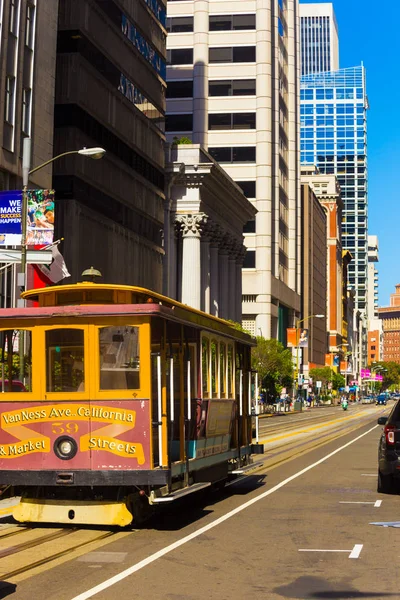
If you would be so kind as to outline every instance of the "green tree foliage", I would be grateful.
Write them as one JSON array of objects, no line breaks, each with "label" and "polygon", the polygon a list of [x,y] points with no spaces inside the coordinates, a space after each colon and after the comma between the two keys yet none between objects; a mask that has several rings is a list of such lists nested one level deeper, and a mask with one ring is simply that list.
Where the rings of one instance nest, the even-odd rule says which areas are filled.
[{"label": "green tree foliage", "polygon": [[345,387],[345,378],[339,373],[337,373],[328,366],[320,368],[315,368],[310,370],[310,376],[313,380],[314,386],[316,381],[321,381],[324,387],[326,387],[328,383],[332,383],[332,389],[337,390],[342,387]]},{"label": "green tree foliage", "polygon": [[293,370],[292,355],[291,351],[287,349],[278,341],[274,339],[266,339],[262,337],[257,337],[257,346],[252,349],[252,368],[258,372],[259,380],[261,389],[265,390],[269,395],[275,397],[280,394],[282,387],[290,387],[293,382]]},{"label": "green tree foliage", "polygon": [[400,364],[393,361],[386,362],[381,360],[379,363],[374,364],[369,367],[369,369],[373,369],[373,373],[381,373],[383,377],[382,388],[387,390],[389,387],[400,388]]},{"label": "green tree foliage", "polygon": [[173,146],[178,145],[190,145],[193,143],[191,139],[185,136],[183,136],[179,138],[176,136],[174,136],[172,143]]}]

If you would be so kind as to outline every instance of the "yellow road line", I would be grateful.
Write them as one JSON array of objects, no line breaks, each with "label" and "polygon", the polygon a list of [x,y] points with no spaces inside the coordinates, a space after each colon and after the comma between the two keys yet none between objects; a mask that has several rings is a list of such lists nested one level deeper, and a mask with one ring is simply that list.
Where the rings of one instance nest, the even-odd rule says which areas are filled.
[{"label": "yellow road line", "polygon": [[321,429],[332,424],[337,424],[343,422],[352,420],[356,418],[365,413],[363,410],[352,415],[338,419],[333,420],[317,425],[313,426],[290,433],[283,434],[272,438],[268,438],[260,441],[261,444],[264,444],[272,442],[281,440],[287,438]]}]

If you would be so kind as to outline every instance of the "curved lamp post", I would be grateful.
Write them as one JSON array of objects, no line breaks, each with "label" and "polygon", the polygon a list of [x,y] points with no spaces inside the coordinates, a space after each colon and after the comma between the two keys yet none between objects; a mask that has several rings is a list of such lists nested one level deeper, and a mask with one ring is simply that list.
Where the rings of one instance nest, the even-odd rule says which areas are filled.
[{"label": "curved lamp post", "polygon": [[375,381],[376,381],[372,376],[373,373],[382,373],[387,372],[387,369],[378,364],[374,367],[375,366],[371,366],[371,378],[372,380],[371,391],[375,392]]},{"label": "curved lamp post", "polygon": [[[310,315],[301,319],[296,319],[296,327],[295,325],[296,333],[296,371],[295,380],[297,380],[297,391],[298,389],[299,364],[299,329],[300,329],[299,325],[304,322],[313,318],[325,318],[325,314],[317,314],[313,315]],[[294,390],[294,385],[293,388]]]},{"label": "curved lamp post", "polygon": [[107,151],[100,147],[88,148],[83,148],[78,150],[68,151],[53,157],[47,161],[32,169],[30,169],[31,152],[31,138],[25,138],[23,146],[22,171],[23,179],[22,202],[22,228],[21,251],[21,271],[23,275],[23,291],[25,288],[25,279],[27,248],[26,240],[27,228],[27,188],[30,175],[43,168],[58,159],[68,155],[77,154],[95,159],[101,159]]},{"label": "curved lamp post", "polygon": [[[23,144],[22,171],[23,180],[22,201],[22,206],[21,227],[22,231],[21,242],[21,272],[23,275],[23,284],[21,287],[21,292],[25,290],[26,282],[26,272],[27,250],[26,238],[27,230],[27,206],[28,202],[27,193],[27,189],[30,175],[43,168],[58,159],[68,155],[77,154],[95,159],[101,159],[107,151],[100,147],[86,148],[65,152],[53,157],[47,161],[32,169],[30,168],[31,152],[31,138],[25,138]],[[23,381],[24,375],[24,352],[25,338],[23,329],[20,334],[20,366],[19,368],[21,381]]]}]

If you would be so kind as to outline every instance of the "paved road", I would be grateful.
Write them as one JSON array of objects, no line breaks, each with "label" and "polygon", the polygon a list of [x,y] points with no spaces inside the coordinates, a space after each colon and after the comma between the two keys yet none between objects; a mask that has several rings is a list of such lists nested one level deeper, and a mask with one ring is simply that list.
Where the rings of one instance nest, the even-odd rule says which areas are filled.
[{"label": "paved road", "polygon": [[[292,415],[278,427],[278,418],[269,419],[262,428],[267,452],[266,460],[259,472],[244,478],[217,495],[206,494],[188,499],[156,517],[146,530],[111,534],[110,538],[96,539],[111,533],[95,530],[73,532],[47,542],[51,549],[78,534],[87,546],[77,550],[80,556],[68,555],[68,562],[54,561],[27,574],[11,577],[1,596],[15,599],[82,600],[92,597],[101,600],[143,598],[174,600],[226,599],[240,600],[247,598],[274,600],[285,598],[305,599],[390,598],[400,599],[400,584],[397,565],[400,530],[375,526],[371,522],[400,520],[399,496],[385,496],[376,492],[376,456],[380,427],[376,427],[376,417],[388,409],[355,406],[347,413],[326,413],[325,421],[315,414]],[[24,532],[4,540],[0,536],[0,558],[2,543],[9,546],[28,533]],[[40,528],[32,536],[57,535],[57,531]],[[11,534],[16,530],[11,523],[0,534]],[[87,540],[89,533],[94,541],[93,547]]]}]

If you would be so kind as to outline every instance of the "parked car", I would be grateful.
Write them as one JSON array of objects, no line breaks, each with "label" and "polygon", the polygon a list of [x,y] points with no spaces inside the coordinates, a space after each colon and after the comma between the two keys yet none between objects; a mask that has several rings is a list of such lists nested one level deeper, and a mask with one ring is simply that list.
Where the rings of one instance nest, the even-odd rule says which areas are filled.
[{"label": "parked car", "polygon": [[378,420],[378,424],[384,426],[379,442],[378,451],[378,492],[385,493],[393,493],[396,486],[396,480],[400,479],[400,399],[392,409],[388,417],[381,416]]},{"label": "parked car", "polygon": [[387,403],[387,399],[386,394],[379,394],[377,397],[376,401],[376,405],[386,405]]},{"label": "parked car", "polygon": [[375,401],[375,397],[371,395],[367,395],[369,396],[364,396],[362,399],[362,404],[366,404],[373,403]]}]

